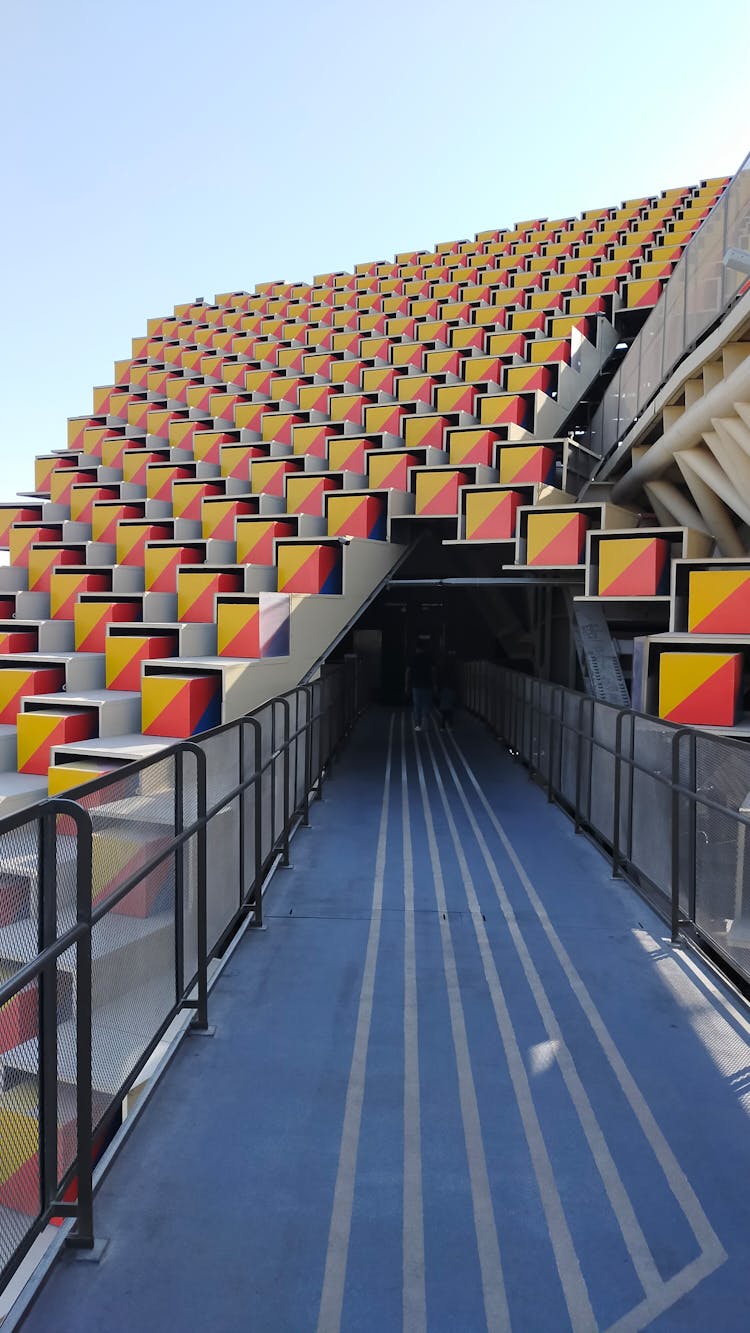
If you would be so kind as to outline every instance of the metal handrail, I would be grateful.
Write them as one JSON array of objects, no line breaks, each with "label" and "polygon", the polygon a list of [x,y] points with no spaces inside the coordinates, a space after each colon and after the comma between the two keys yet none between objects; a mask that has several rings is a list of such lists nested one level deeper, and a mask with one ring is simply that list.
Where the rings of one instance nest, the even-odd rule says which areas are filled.
[{"label": "metal handrail", "polygon": [[[348,659],[312,682],[267,701],[252,713],[79,786],[62,797],[47,799],[0,821],[0,840],[27,828],[36,836],[38,893],[38,946],[34,957],[21,963],[0,987],[0,1007],[31,985],[39,989],[39,1209],[19,1243],[0,1265],[0,1286],[11,1277],[41,1229],[54,1217],[74,1217],[76,1224],[66,1243],[89,1249],[94,1243],[93,1186],[96,1138],[116,1116],[123,1100],[180,1010],[195,1011],[190,1027],[199,1031],[208,1028],[208,964],[248,915],[256,927],[262,924],[262,885],[273,859],[289,864],[289,839],[296,823],[308,824],[310,796],[321,795],[323,778],[357,716],[356,663]],[[96,927],[171,860],[174,864],[174,1002],[154,1022],[149,1040],[132,1060],[116,1090],[93,1125],[92,1024],[95,1016],[92,992],[92,935]],[[170,764],[174,791],[172,829],[153,853],[102,899],[93,905],[92,850],[94,835],[106,836],[106,826],[97,830],[97,818],[110,819],[123,783],[131,787],[146,770]],[[66,1018],[58,993],[58,960],[75,950],[75,1010],[77,1135],[74,1161],[58,1177],[58,1027]],[[238,845],[234,854],[240,892],[215,941],[208,939],[207,836],[213,820],[235,802],[239,805]],[[220,736],[236,736],[238,779],[208,806],[207,746]],[[76,877],[76,921],[58,934],[57,873],[58,837],[74,842]],[[194,919],[190,924],[195,967],[187,977],[184,906],[186,849],[196,845]],[[254,801],[252,879],[246,884],[247,797],[252,787]],[[263,778],[271,773],[270,847],[264,848]],[[186,762],[190,758],[195,802],[185,820]],[[263,758],[263,721],[271,718],[270,754]],[[277,774],[283,781],[282,809],[276,810]],[[245,738],[253,732],[253,755],[248,766]],[[75,1179],[76,1200],[61,1197]],[[66,820],[64,836],[57,825]]]},{"label": "metal handrail", "polygon": [[[750,826],[750,813],[722,803],[696,787],[696,744],[705,733],[659,719],[630,708],[615,708],[564,686],[537,680],[494,663],[470,663],[466,669],[466,705],[496,731],[533,774],[543,777],[549,800],[555,799],[571,812],[576,830],[587,829],[611,856],[613,877],[628,870],[665,897],[673,942],[678,943],[683,933],[703,937],[743,981],[750,984],[750,967],[727,955],[725,944],[696,919],[696,820],[699,807],[733,823],[739,839]],[[669,848],[669,888],[662,887],[646,865],[633,863],[633,776],[638,772],[671,794],[669,828],[665,830]],[[594,820],[591,807],[591,769],[594,752],[608,755],[614,762],[611,835]],[[642,762],[635,752],[638,722],[662,729],[669,745],[669,767],[660,771]],[[572,799],[562,788],[563,738],[566,734],[575,738],[573,779],[575,792]],[[710,742],[722,752],[742,756],[747,764],[750,790],[750,751],[743,742],[711,735]],[[596,709],[605,709],[613,716],[615,739],[613,745],[593,734]],[[549,721],[547,773],[540,771],[541,741],[535,750],[535,736],[541,737],[540,720]],[[622,847],[623,769],[630,774],[627,797],[626,846]],[[681,904],[681,856],[687,856],[687,907]],[[688,757],[692,781],[684,781],[680,771],[684,742],[689,745]],[[553,772],[553,728],[560,739],[557,782]],[[577,717],[574,722],[566,714],[566,700]],[[588,779],[588,799],[584,810],[584,784]],[[529,727],[528,753],[523,745]],[[542,697],[545,687],[550,697],[546,704]],[[629,721],[629,736],[623,735]],[[687,819],[681,808],[687,805]]]}]

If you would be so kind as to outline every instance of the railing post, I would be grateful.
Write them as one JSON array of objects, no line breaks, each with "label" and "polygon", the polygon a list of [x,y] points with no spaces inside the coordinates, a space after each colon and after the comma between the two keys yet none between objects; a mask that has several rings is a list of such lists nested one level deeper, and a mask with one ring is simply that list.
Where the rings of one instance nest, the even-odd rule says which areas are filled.
[{"label": "railing post", "polygon": [[300,749],[302,742],[303,730],[300,723],[301,707],[301,699],[304,695],[306,701],[306,696],[303,687],[297,687],[294,692],[294,716],[293,729],[294,769],[292,784],[292,803],[294,817],[305,809],[305,794],[300,798],[299,794],[300,780]]},{"label": "railing post", "polygon": [[635,793],[635,760],[637,733],[637,721],[635,716],[631,715],[629,758],[629,773],[627,815],[627,860],[632,863],[633,853],[633,824]]},{"label": "railing post", "polygon": [[238,749],[238,779],[241,787],[238,803],[238,890],[238,910],[242,912],[245,900],[245,888],[246,808],[246,791],[245,782],[246,776],[244,736],[244,729],[240,720],[236,730]]},{"label": "railing post", "polygon": [[263,842],[262,829],[262,726],[258,720],[253,719],[255,739],[255,772],[254,795],[255,846],[254,923],[259,929],[262,925],[262,871],[263,861],[262,846]]},{"label": "railing post", "polygon": [[312,752],[313,732],[312,728],[313,692],[310,686],[302,686],[301,690],[306,700],[306,713],[304,735],[304,793],[302,811],[302,827],[309,827],[310,821],[309,816],[310,794],[312,783],[311,775],[312,767]]},{"label": "railing post", "polygon": [[617,713],[615,725],[615,742],[613,798],[612,855],[612,877],[617,879],[620,875],[620,815],[622,744],[622,729],[623,719],[627,714],[627,710],[621,710]]},{"label": "railing post", "polygon": [[[174,922],[175,938],[175,1002],[180,1004],[184,991],[184,869],[185,845],[181,844],[175,855],[175,918]],[[175,752],[174,789],[174,832],[176,837],[182,833],[184,826],[184,751],[180,748]]]},{"label": "railing post", "polygon": [[559,796],[563,797],[563,769],[565,746],[566,725],[565,722],[565,702],[566,692],[564,687],[560,686],[560,709],[558,721],[558,754],[557,777],[557,792]]},{"label": "railing post", "polygon": [[[314,780],[317,784],[317,800],[323,800],[323,775],[324,761],[323,757],[324,745],[323,739],[324,711],[324,690],[322,676],[312,685],[314,701],[313,716],[314,724],[317,728],[317,773]],[[315,709],[315,696],[317,692],[317,713]]]},{"label": "railing post", "polygon": [[197,904],[196,908],[197,956],[197,1000],[195,1016],[190,1027],[197,1032],[208,1032],[208,930],[207,907],[207,767],[205,754],[198,744],[187,741],[182,743],[181,749],[193,753],[196,759],[197,815]]},{"label": "railing post", "polygon": [[290,821],[289,778],[290,769],[289,760],[290,738],[290,712],[287,698],[282,698],[277,701],[282,703],[284,718],[283,773],[283,822],[282,858],[281,866],[288,869],[290,863],[289,849]]},{"label": "railing post", "polygon": [[588,752],[586,770],[588,775],[587,794],[587,804],[586,823],[590,829],[592,825],[592,780],[593,758],[595,743],[596,700],[592,698],[588,700],[590,707],[589,715],[590,725],[587,738],[588,744]]},{"label": "railing post", "polygon": [[[38,1101],[40,1210],[43,1215],[57,1193],[58,1167],[57,1052],[57,960],[53,960],[45,965],[38,978],[39,1082]],[[40,813],[38,825],[38,900],[37,949],[40,954],[55,942],[57,935],[57,861],[55,808],[48,805]]]},{"label": "railing post", "polygon": [[561,687],[553,685],[551,689],[551,695],[549,715],[548,740],[548,770],[547,797],[548,803],[552,803],[554,791],[553,768],[554,747],[553,736],[553,724],[556,718],[555,703],[559,697],[562,703]]},{"label": "railing post", "polygon": [[688,838],[689,856],[688,903],[688,913],[691,921],[695,923],[697,907],[697,872],[696,859],[697,837],[697,801],[696,797],[697,781],[697,736],[695,730],[689,734],[689,785],[693,795],[689,805],[689,834]]},{"label": "railing post", "polygon": [[276,806],[275,755],[277,747],[276,700],[272,698],[269,702],[270,708],[270,727],[271,731],[269,767],[270,775],[270,810],[271,832],[270,845],[272,852],[276,845]]},{"label": "railing post", "polygon": [[[93,1192],[92,1038],[92,828],[90,815],[77,802],[65,801],[76,824],[76,923],[83,928],[76,950],[76,1087],[77,1149],[77,1224],[67,1243],[77,1248],[92,1249],[94,1244]],[[55,1125],[54,1143],[57,1144],[57,1130]]]},{"label": "railing post", "polygon": [[[254,846],[253,863],[254,867],[252,897],[253,918],[250,924],[251,928],[262,928],[262,877],[263,865],[262,842],[262,727],[260,721],[251,715],[241,720],[241,745],[243,782],[246,777],[246,767],[244,758],[245,742],[245,730],[248,726],[252,728],[254,739],[254,776],[252,780],[253,792],[253,802]],[[243,860],[242,864],[243,882],[243,900],[247,900],[244,885],[244,850],[246,843],[246,838],[243,842]]]},{"label": "railing post", "polygon": [[534,770],[533,758],[534,749],[535,707],[534,703],[535,681],[530,677],[524,692],[525,712],[527,723],[524,732],[524,740],[528,735],[528,754],[527,759],[528,779],[532,781]]},{"label": "railing post", "polygon": [[582,827],[581,810],[581,784],[583,767],[581,753],[583,737],[583,711],[586,701],[584,695],[579,700],[576,735],[575,786],[574,830],[577,834]]},{"label": "railing post", "polygon": [[671,754],[671,778],[672,782],[671,801],[671,943],[676,946],[679,941],[680,917],[679,891],[680,887],[680,867],[679,812],[680,798],[678,789],[680,777],[680,742],[683,734],[682,730],[677,730],[672,737]]}]

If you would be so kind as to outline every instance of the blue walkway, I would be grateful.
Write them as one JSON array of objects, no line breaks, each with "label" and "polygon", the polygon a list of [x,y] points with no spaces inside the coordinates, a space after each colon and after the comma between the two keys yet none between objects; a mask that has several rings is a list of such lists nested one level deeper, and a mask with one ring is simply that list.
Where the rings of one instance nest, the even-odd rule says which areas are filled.
[{"label": "blue walkway", "polygon": [[97,1195],[97,1228],[111,1243],[98,1268],[62,1258],[23,1327],[27,1333],[133,1333],[348,1333],[600,1330],[745,1333],[750,1326],[750,1022],[693,959],[666,946],[663,927],[632,890],[612,881],[604,861],[479,726],[463,721],[446,745],[433,729],[415,736],[402,714],[375,713],[363,720],[312,821],[293,841],[293,870],[278,873],[268,893],[268,931],[244,937],[210,999],[215,1039],[185,1041]]}]

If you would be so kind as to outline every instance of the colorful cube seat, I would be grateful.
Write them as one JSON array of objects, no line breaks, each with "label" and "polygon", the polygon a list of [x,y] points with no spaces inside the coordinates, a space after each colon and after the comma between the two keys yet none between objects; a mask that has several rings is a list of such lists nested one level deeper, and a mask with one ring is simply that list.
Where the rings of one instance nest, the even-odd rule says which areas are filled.
[{"label": "colorful cube seat", "polygon": [[672,722],[692,726],[708,726],[733,727],[737,720],[742,672],[742,655],[738,653],[706,652],[665,652],[659,657],[659,693],[658,704],[659,716]]}]

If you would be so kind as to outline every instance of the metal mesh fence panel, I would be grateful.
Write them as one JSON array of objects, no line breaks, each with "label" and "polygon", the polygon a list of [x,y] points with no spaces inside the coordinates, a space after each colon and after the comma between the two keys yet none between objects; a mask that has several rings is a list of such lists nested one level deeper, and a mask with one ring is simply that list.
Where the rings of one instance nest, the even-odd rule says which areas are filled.
[{"label": "metal mesh fence panel", "polygon": [[497,671],[488,669],[485,676],[485,711],[489,724],[494,731],[498,730],[500,721],[501,697],[501,683]]},{"label": "metal mesh fence panel", "polygon": [[253,888],[262,863],[262,842],[263,830],[262,807],[262,779],[259,774],[261,759],[261,728],[254,723],[243,726],[242,735],[243,757],[243,770],[245,779],[255,776],[245,795],[244,813],[243,864],[242,872],[243,886],[245,896]]},{"label": "metal mesh fence panel", "polygon": [[[665,320],[665,302],[659,302],[644,325],[641,334],[641,352],[639,370],[639,401],[644,404],[656,393],[663,377]],[[616,442],[616,433],[608,441],[608,448]]]},{"label": "metal mesh fence panel", "polygon": [[309,769],[312,781],[316,781],[321,771],[321,719],[320,714],[322,705],[320,681],[315,681],[309,686],[311,703],[311,713],[312,719],[310,741],[310,752]]},{"label": "metal mesh fence panel", "polygon": [[504,670],[499,675],[502,702],[498,722],[499,732],[510,748],[514,748],[512,734],[514,710],[513,679],[512,675]]},{"label": "metal mesh fence panel", "polygon": [[529,761],[532,768],[536,770],[541,770],[543,721],[542,717],[542,693],[540,681],[532,681],[529,704]]},{"label": "metal mesh fence panel", "polygon": [[653,885],[667,896],[671,895],[671,838],[672,798],[671,791],[673,730],[648,719],[637,717],[634,721],[634,758],[637,765],[632,774],[632,863]]},{"label": "metal mesh fence panel", "polygon": [[295,810],[297,805],[297,796],[298,741],[296,734],[298,728],[299,700],[299,692],[296,692],[287,699],[288,714],[289,744],[287,767],[287,808],[291,815]]},{"label": "metal mesh fence panel", "polygon": [[274,786],[271,759],[273,752],[273,705],[268,705],[256,716],[261,728],[261,761],[262,773],[260,781],[260,835],[261,863],[265,864],[271,853],[274,843]]},{"label": "metal mesh fence panel", "polygon": [[529,748],[528,739],[529,727],[527,689],[527,680],[522,676],[517,683],[516,714],[516,746],[519,756],[523,761],[528,762]]},{"label": "metal mesh fence panel", "polygon": [[291,783],[290,798],[291,808],[295,810],[300,808],[306,795],[307,787],[307,729],[309,706],[309,699],[306,691],[300,690],[295,693],[292,711],[292,731],[299,733],[293,744],[290,765],[290,775]]},{"label": "metal mesh fence panel", "polygon": [[516,682],[514,706],[515,718],[515,727],[514,731],[515,743],[514,747],[520,758],[525,759],[527,754],[527,748],[525,740],[527,728],[526,705],[526,681],[524,677],[519,677]]},{"label": "metal mesh fence panel", "polygon": [[28,961],[36,955],[38,940],[37,907],[40,887],[39,876],[41,845],[40,824],[35,820],[0,835],[0,966],[3,970],[2,980],[7,980],[15,969],[14,965]]},{"label": "metal mesh fence panel", "polygon": [[[57,961],[56,974],[57,1022],[57,1128],[58,1132],[57,1149],[57,1181],[62,1178],[75,1161],[77,1149],[77,1118],[76,1097],[77,1075],[77,1041],[75,1017],[74,992],[77,968],[76,948],[74,947],[63,952]],[[34,1069],[34,1051],[30,1049],[23,1053],[27,1068]]]},{"label": "metal mesh fence panel", "polygon": [[750,821],[750,767],[750,748],[742,743],[663,723],[491,664],[477,663],[467,666],[464,676],[465,697],[469,706],[500,732],[512,748],[611,848],[618,864],[626,862],[670,902],[675,876],[681,914],[698,925],[746,976],[750,976]]},{"label": "metal mesh fence panel", "polygon": [[[683,916],[694,916],[694,905],[696,826],[697,807],[695,801],[678,790],[673,796],[672,805],[673,818],[677,819],[677,837],[673,841],[673,855],[675,849],[677,856],[677,884],[679,908]],[[679,787],[695,792],[695,733],[686,732],[672,737],[677,757],[676,770]]]},{"label": "metal mesh fence panel", "polygon": [[697,799],[694,821],[695,853],[695,919],[700,928],[737,959],[746,971],[750,962],[750,875],[748,829],[736,816],[739,811],[750,807],[750,755],[743,746],[727,744],[705,734],[695,736],[694,780]]},{"label": "metal mesh fence panel", "polygon": [[549,783],[550,777],[552,718],[552,687],[546,682],[539,682],[537,694],[536,731],[536,754],[535,765],[540,775]]},{"label": "metal mesh fence panel", "polygon": [[504,673],[504,694],[505,698],[504,709],[503,734],[510,748],[517,752],[517,725],[518,715],[516,678],[510,673]]},{"label": "metal mesh fence panel", "polygon": [[[148,864],[171,844],[175,830],[175,755],[169,755],[132,775],[127,774],[82,797],[80,803],[90,816],[92,827],[92,904],[95,908],[103,904],[132,877],[147,868]],[[142,896],[152,901],[158,897],[160,874],[158,870],[143,877]]]},{"label": "metal mesh fence panel", "polygon": [[[685,321],[686,301],[694,295],[693,283],[686,287],[687,270],[684,264],[677,268],[674,274],[674,281],[670,280],[664,292],[664,331],[662,375],[667,375],[681,355],[685,345]],[[639,393],[639,400],[643,401],[646,393]],[[696,243],[701,244],[697,238]]]},{"label": "metal mesh fence panel", "polygon": [[564,710],[564,693],[558,688],[554,688],[551,693],[550,701],[549,764],[549,778],[552,791],[557,794],[561,795],[561,774],[563,750],[563,740],[562,721]]},{"label": "metal mesh fence panel", "polygon": [[695,922],[703,931],[731,952],[735,942],[744,936],[745,963],[747,963],[748,925],[745,914],[750,902],[745,897],[750,877],[746,863],[748,846],[744,831],[733,816],[706,807],[699,801],[697,805],[695,863],[696,894],[695,899]]},{"label": "metal mesh fence panel", "polygon": [[[77,1081],[77,1039],[75,1007],[75,989],[77,970],[77,948],[73,946],[62,953],[57,960],[54,977],[57,1032],[58,1110],[58,1180],[62,1177],[75,1160],[77,1124],[75,1092]],[[77,898],[78,862],[66,854],[63,861],[59,855],[60,844],[74,842],[66,831],[70,821],[68,816],[58,816],[55,821],[57,858],[55,887],[58,906],[57,917],[59,924],[60,914],[59,905],[61,901],[74,904]]]},{"label": "metal mesh fence panel", "polygon": [[206,833],[208,949],[212,951],[239,909],[242,896],[240,853],[240,796],[222,805],[223,796],[240,785],[240,727],[233,727],[198,742],[206,758],[206,797],[207,811],[217,810],[209,820]]},{"label": "metal mesh fence panel", "polygon": [[333,680],[330,673],[324,672],[323,677],[325,708],[325,738],[324,761],[327,764],[333,752],[336,742],[336,716]]},{"label": "metal mesh fence panel", "polygon": [[[190,989],[191,983],[196,979],[198,964],[198,937],[197,930],[199,863],[199,836],[195,834],[185,840],[181,849],[175,853],[175,876],[177,885],[181,882],[182,909],[181,916],[183,925],[181,950],[183,993]],[[176,917],[179,912],[179,894],[176,898]],[[176,999],[178,987],[176,973],[175,989]]]},{"label": "metal mesh fence panel", "polygon": [[736,812],[745,804],[750,793],[750,750],[743,744],[732,744],[705,733],[695,733],[696,792],[705,795],[729,811]]},{"label": "metal mesh fence panel", "polygon": [[[54,838],[44,854],[55,860],[54,873],[56,885],[56,935],[62,935],[75,924],[77,911],[76,870],[78,851],[77,829],[74,819],[68,816],[58,816],[55,821]],[[34,897],[32,911],[36,914],[36,897]]]},{"label": "metal mesh fence panel", "polygon": [[[685,311],[684,324],[665,349],[665,375],[679,358],[685,346],[689,346],[717,317],[722,310],[724,295],[723,291],[724,269],[722,261],[727,245],[726,234],[728,200],[726,194],[716,205],[708,221],[697,233],[686,250],[683,263],[675,270],[675,277],[681,275],[685,290]],[[668,305],[666,318],[668,332],[670,311]],[[671,279],[666,289],[667,296],[672,286]],[[676,340],[681,332],[682,338]]]},{"label": "metal mesh fence panel", "polygon": [[273,793],[273,841],[276,845],[284,833],[285,809],[285,756],[281,751],[286,737],[287,716],[285,706],[277,701],[272,704],[274,721],[273,738],[274,748],[272,789]]},{"label": "metal mesh fence panel", "polygon": [[496,672],[496,679],[500,697],[500,704],[498,712],[497,727],[504,740],[510,745],[511,741],[511,728],[513,708],[513,699],[512,690],[513,678],[506,670]]},{"label": "metal mesh fence panel", "polygon": [[590,810],[589,819],[593,828],[611,844],[614,836],[614,795],[615,761],[614,755],[617,717],[618,710],[598,701],[593,709],[593,733],[594,743],[591,751]]},{"label": "metal mesh fence panel", "polygon": [[240,796],[218,809],[208,823],[206,836],[207,842],[207,899],[208,945],[209,952],[213,950],[239,910],[242,899],[240,844]]},{"label": "metal mesh fence panel", "polygon": [[617,814],[618,822],[619,850],[622,857],[628,860],[632,859],[632,812],[633,790],[633,771],[627,759],[633,756],[634,744],[635,718],[631,713],[622,717],[619,747],[621,758],[619,770],[619,797]]},{"label": "metal mesh fence panel", "polygon": [[[199,838],[194,834],[175,851],[176,917],[179,912],[182,920],[182,970],[184,987],[188,987],[197,973],[197,922],[199,867]],[[177,823],[182,830],[194,826],[198,816],[198,759],[194,754],[187,752],[181,755],[178,761],[179,787],[179,805]],[[180,913],[180,898],[183,905]]]},{"label": "metal mesh fence panel", "polygon": [[[4,1270],[40,1216],[46,1201],[56,1195],[59,1181],[75,1160],[77,1139],[75,1087],[77,1082],[74,995],[76,968],[74,947],[49,959],[38,978],[16,992],[0,1007],[0,1049],[3,1069],[0,1090],[0,1270]],[[6,983],[45,946],[54,946],[59,930],[75,922],[77,871],[76,840],[71,819],[47,814],[0,835],[0,951],[0,982]],[[47,1053],[42,1077],[42,1045]]]},{"label": "metal mesh fence panel", "polygon": [[512,747],[516,754],[520,756],[523,748],[524,720],[524,681],[522,677],[516,677],[513,682],[512,695],[512,719],[511,723],[512,733]]},{"label": "metal mesh fence panel", "polygon": [[331,720],[329,705],[330,696],[329,683],[325,676],[321,676],[316,683],[318,692],[319,727],[319,749],[318,756],[319,772],[323,769],[327,763],[330,752]]},{"label": "metal mesh fence panel", "polygon": [[[0,982],[11,988],[17,971],[47,949],[40,978],[9,995],[0,1009],[0,1049],[4,1059],[0,1088],[0,1275],[14,1262],[43,1219],[43,1209],[78,1170],[78,1035],[83,1049],[89,1032],[79,1024],[91,1001],[92,1077],[85,1080],[84,1096],[90,1095],[94,1130],[115,1111],[199,975],[198,913],[204,854],[207,865],[208,953],[229,927],[262,868],[288,831],[290,815],[303,806],[310,785],[353,719],[357,705],[354,663],[260,710],[255,718],[200,740],[203,755],[181,746],[142,765],[128,766],[79,795],[80,817],[47,804],[38,815],[0,830]],[[90,897],[92,933],[56,956],[60,934],[74,929],[82,907],[87,921]],[[203,811],[202,780],[205,759],[206,809],[216,808],[205,828],[194,828]],[[91,949],[91,992],[87,991],[89,942]],[[231,791],[250,779],[247,791],[231,796]],[[265,772],[254,781],[259,762]]]},{"label": "metal mesh fence panel", "polygon": [[560,783],[561,795],[571,807],[576,802],[579,742],[576,732],[579,724],[579,701],[576,695],[566,694],[563,699],[562,716],[563,726],[561,740],[561,750]]},{"label": "metal mesh fence panel", "polygon": [[150,903],[144,895],[142,884],[138,884],[92,926],[92,1110],[95,1126],[101,1119],[105,1108],[111,1105],[157,1034],[173,1013],[175,1002],[175,890],[174,853],[170,853],[160,867],[158,899]]},{"label": "metal mesh fence panel", "polygon": [[530,765],[533,763],[534,737],[534,681],[528,677],[523,679],[522,696],[523,702],[522,706],[523,728],[522,732],[523,740],[522,755],[524,762]]},{"label": "metal mesh fence panel", "polygon": [[[36,981],[21,990],[0,1009],[0,1049],[3,1053],[3,1078],[0,1093],[0,1265],[3,1270],[29,1232],[40,1212],[41,1204],[40,1156],[39,1059],[38,1023],[39,989]],[[22,1044],[26,1059],[14,1068],[13,1054]]]},{"label": "metal mesh fence panel", "polygon": [[594,727],[594,700],[583,696],[578,702],[578,725],[581,731],[579,757],[577,763],[577,804],[582,819],[591,823],[592,777],[592,764],[594,749],[593,741]]},{"label": "metal mesh fence panel", "polygon": [[[725,249],[736,248],[746,251],[750,249],[750,158],[746,158],[734,179],[725,197],[727,205],[726,222]],[[741,271],[727,266],[724,271],[723,285],[725,302],[733,299],[746,282],[746,274]]]}]

